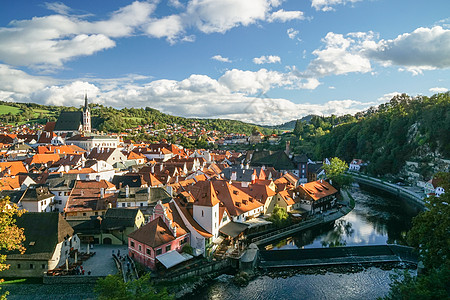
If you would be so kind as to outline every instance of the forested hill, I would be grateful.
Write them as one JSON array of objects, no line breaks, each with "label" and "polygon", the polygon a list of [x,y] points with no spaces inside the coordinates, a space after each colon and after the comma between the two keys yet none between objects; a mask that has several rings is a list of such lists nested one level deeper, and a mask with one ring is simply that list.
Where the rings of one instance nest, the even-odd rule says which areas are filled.
[{"label": "forested hill", "polygon": [[[144,108],[129,108],[117,109],[95,104],[90,104],[93,120],[93,124],[95,128],[108,132],[122,132],[127,129],[150,124],[153,128],[160,129],[164,129],[168,125],[176,124],[184,126],[185,128],[202,127],[208,130],[216,130],[229,133],[240,133],[251,134],[256,125],[239,121],[222,119],[204,119],[186,118],[169,115],[148,107]],[[13,103],[0,101],[0,123],[7,124],[39,123],[44,124],[48,121],[56,121],[61,111],[71,111],[80,110],[80,107],[49,106],[32,103]],[[265,134],[270,134],[272,130],[262,127],[257,126],[258,130]]]},{"label": "forested hill", "polygon": [[423,96],[411,97],[405,94],[396,96],[387,103],[357,114],[340,125],[333,125],[333,119],[336,124],[336,117],[314,117],[310,123],[298,122],[294,131],[300,142],[299,148],[316,159],[337,156],[342,158],[349,162],[354,158],[360,158],[369,162],[368,171],[373,174],[397,173],[407,160],[413,159],[424,162],[432,161],[435,157],[450,158],[450,91],[429,97]]}]

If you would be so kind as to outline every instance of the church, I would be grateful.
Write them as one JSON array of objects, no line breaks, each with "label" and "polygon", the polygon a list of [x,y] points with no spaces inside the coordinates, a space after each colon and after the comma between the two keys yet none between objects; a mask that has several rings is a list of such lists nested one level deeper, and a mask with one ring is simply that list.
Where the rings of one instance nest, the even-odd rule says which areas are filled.
[{"label": "church", "polygon": [[91,127],[91,114],[88,105],[87,93],[85,96],[85,103],[83,111],[62,111],[55,125],[53,132],[60,136],[65,135],[68,137],[79,134],[84,133],[90,133],[92,128]]}]

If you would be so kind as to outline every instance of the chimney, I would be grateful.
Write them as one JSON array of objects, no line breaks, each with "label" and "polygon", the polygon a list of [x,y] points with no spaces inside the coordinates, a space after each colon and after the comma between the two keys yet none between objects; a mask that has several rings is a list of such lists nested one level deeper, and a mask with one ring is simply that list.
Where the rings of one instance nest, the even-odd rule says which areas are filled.
[{"label": "chimney", "polygon": [[100,190],[100,197],[103,199],[105,195],[105,190],[106,189],[102,188]]},{"label": "chimney", "polygon": [[129,198],[129,187],[127,184],[125,188],[126,198]]},{"label": "chimney", "polygon": [[249,169],[249,164],[248,162],[245,166],[245,169]]},{"label": "chimney", "polygon": [[153,163],[151,166],[151,172],[153,175],[155,171],[154,170],[155,165]]},{"label": "chimney", "polygon": [[161,162],[160,167],[160,172],[164,171],[163,170],[163,164]]}]

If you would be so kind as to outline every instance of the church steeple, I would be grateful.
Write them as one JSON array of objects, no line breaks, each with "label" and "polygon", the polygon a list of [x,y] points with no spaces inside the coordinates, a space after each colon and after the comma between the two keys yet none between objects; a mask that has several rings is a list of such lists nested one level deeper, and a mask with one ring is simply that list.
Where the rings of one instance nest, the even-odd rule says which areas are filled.
[{"label": "church steeple", "polygon": [[83,132],[88,133],[92,132],[91,131],[91,121],[90,110],[88,104],[87,92],[85,95],[85,103],[83,111]]},{"label": "church steeple", "polygon": [[84,111],[88,110],[89,109],[88,106],[88,102],[87,93],[85,93],[85,100]]}]

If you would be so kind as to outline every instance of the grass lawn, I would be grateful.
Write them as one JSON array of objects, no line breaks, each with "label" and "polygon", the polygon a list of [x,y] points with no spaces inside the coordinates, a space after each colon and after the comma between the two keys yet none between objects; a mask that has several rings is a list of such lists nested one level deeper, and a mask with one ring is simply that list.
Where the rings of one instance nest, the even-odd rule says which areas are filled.
[{"label": "grass lawn", "polygon": [[0,105],[0,115],[2,115],[10,113],[14,115],[20,113],[21,113],[21,109],[19,109],[19,108],[6,105]]}]

